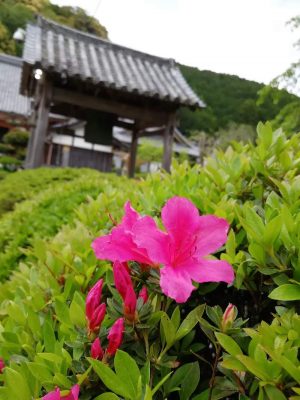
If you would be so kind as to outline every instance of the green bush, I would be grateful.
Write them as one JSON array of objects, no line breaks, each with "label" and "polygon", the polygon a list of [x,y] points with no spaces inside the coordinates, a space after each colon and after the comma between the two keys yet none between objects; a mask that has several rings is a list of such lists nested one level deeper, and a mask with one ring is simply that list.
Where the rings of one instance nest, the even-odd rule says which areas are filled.
[{"label": "green bush", "polygon": [[0,281],[8,277],[11,270],[15,268],[20,260],[25,257],[26,249],[33,243],[35,239],[41,237],[45,238],[53,236],[63,224],[70,223],[76,215],[74,208],[79,204],[85,201],[87,197],[95,197],[101,192],[101,187],[105,181],[97,171],[89,170],[85,170],[85,173],[68,183],[52,185],[47,189],[36,195],[31,199],[23,202],[17,206],[14,212],[4,215],[0,221]]},{"label": "green bush", "polygon": [[37,170],[33,170],[19,171],[9,175],[5,174],[6,179],[0,182],[0,218],[5,213],[14,209],[15,205],[23,200],[33,198],[37,193],[41,193],[42,191],[51,187],[61,186],[65,183],[84,176],[93,174],[97,177],[97,172],[86,169],[56,168],[40,168]]},{"label": "green bush", "polygon": [[[63,226],[54,238],[47,240],[38,231],[19,267],[0,288],[0,356],[5,360],[6,366],[1,376],[0,399],[29,400],[39,398],[56,387],[67,390],[76,383],[80,383],[80,400],[122,399],[139,400],[157,399],[204,400],[230,399],[251,400],[298,400],[300,391],[300,372],[299,349],[300,315],[295,311],[300,299],[300,212],[300,147],[299,134],[287,139],[281,129],[273,132],[269,124],[259,124],[257,145],[233,143],[226,151],[216,151],[213,157],[205,159],[205,167],[174,164],[171,175],[161,172],[150,175],[143,181],[129,181],[112,176],[103,177],[95,182],[99,195],[76,208],[71,223]],[[175,195],[186,197],[194,203],[202,214],[213,214],[227,219],[231,227],[227,242],[217,257],[229,262],[235,268],[235,280],[232,286],[216,283],[199,284],[186,304],[177,304],[162,294],[157,283],[159,271],[133,263],[130,270],[137,291],[145,284],[150,294],[148,302],[138,301],[137,310],[138,320],[133,324],[127,321],[122,347],[113,359],[107,359],[106,363],[90,358],[90,346],[95,337],[86,330],[85,299],[90,287],[102,277],[104,281],[102,300],[107,302],[107,313],[99,333],[103,347],[106,347],[107,333],[113,322],[123,315],[122,301],[116,290],[110,263],[96,260],[90,243],[97,237],[108,233],[123,214],[123,205],[128,199],[139,212],[152,216],[160,223],[160,211],[166,200]],[[33,219],[42,211],[38,208]]]},{"label": "green bush", "polygon": [[22,130],[17,129],[13,129],[11,130],[3,136],[3,141],[4,143],[13,145],[18,146],[22,146],[26,147],[29,137],[29,132]]}]

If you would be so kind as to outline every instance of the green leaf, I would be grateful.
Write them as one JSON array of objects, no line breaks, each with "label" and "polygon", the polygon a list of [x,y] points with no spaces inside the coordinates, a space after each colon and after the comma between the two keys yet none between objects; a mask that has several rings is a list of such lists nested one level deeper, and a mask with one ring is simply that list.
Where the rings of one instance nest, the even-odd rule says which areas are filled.
[{"label": "green leaf", "polygon": [[275,400],[273,399],[280,400],[287,400],[287,399],[283,393],[279,389],[274,386],[270,385],[266,385],[265,387],[264,385],[264,389],[269,399],[270,400]]},{"label": "green leaf", "polygon": [[153,399],[151,389],[147,384],[146,386],[144,400],[151,400]]},{"label": "green leaf", "polygon": [[268,381],[269,380],[269,376],[264,369],[262,369],[259,363],[247,356],[243,355],[237,355],[236,357],[241,363],[245,365],[249,372],[250,372],[255,376],[264,381]]},{"label": "green leaf", "polygon": [[180,310],[178,305],[174,310],[171,317],[171,320],[176,331],[179,327],[180,321]]},{"label": "green leaf", "polygon": [[238,344],[229,336],[219,332],[215,332],[215,335],[220,345],[224,348],[226,352],[233,356],[235,356],[243,354],[243,353]]},{"label": "green leaf", "polygon": [[10,398],[14,400],[31,400],[32,398],[32,393],[30,393],[30,390],[24,377],[18,372],[11,368],[7,367],[5,369],[5,382],[8,389],[9,390]]},{"label": "green leaf", "polygon": [[239,361],[235,358],[231,356],[227,356],[229,357],[223,357],[223,361],[221,362],[221,366],[224,368],[237,371],[241,371],[242,372],[246,370],[245,366]]},{"label": "green leaf", "polygon": [[291,301],[295,301],[300,300],[300,285],[292,284],[284,284],[275,289],[269,294],[269,298],[274,299],[272,300]]},{"label": "green leaf", "polygon": [[27,366],[32,374],[38,381],[42,383],[46,381],[50,381],[52,380],[52,376],[51,372],[48,367],[40,363],[29,362],[28,364],[27,362]]},{"label": "green leaf", "polygon": [[127,389],[130,394],[131,398],[137,398],[137,393],[138,383],[141,376],[139,369],[134,359],[125,352],[121,350],[118,350],[115,357],[114,362],[115,370],[118,377],[123,383]]},{"label": "green leaf", "polygon": [[280,215],[270,220],[265,227],[264,237],[263,240],[265,245],[271,245],[275,242],[279,235],[281,231],[282,227],[282,216]]},{"label": "green leaf", "polygon": [[130,394],[125,384],[108,366],[101,362],[97,360],[90,358],[88,358],[88,360],[97,374],[103,382],[107,388],[120,395],[126,398],[131,398]]},{"label": "green leaf", "polygon": [[171,347],[175,341],[175,328],[172,322],[166,313],[164,313],[161,317],[161,323],[163,330],[164,336],[166,340],[168,347]]},{"label": "green leaf", "polygon": [[200,370],[198,362],[194,362],[194,363],[184,365],[185,369],[185,374],[181,382],[181,391],[179,392],[180,400],[188,400],[197,387],[200,379]]},{"label": "green leaf", "polygon": [[81,327],[85,327],[86,325],[85,310],[85,304],[82,298],[79,294],[78,292],[75,292],[72,302],[70,306],[70,318],[73,324],[78,326]]},{"label": "green leaf", "polygon": [[53,328],[50,322],[46,320],[44,323],[43,327],[43,331],[44,343],[46,352],[54,352],[56,339],[55,336]]},{"label": "green leaf", "polygon": [[265,346],[263,346],[263,348],[269,356],[283,368],[296,380],[299,385],[300,383],[300,369],[286,357],[283,355],[281,355],[269,348]]},{"label": "green leaf", "polygon": [[107,393],[109,392],[105,393],[104,393],[100,395],[93,399],[96,400],[119,400],[119,397],[113,393]]},{"label": "green leaf", "polygon": [[151,392],[153,397],[154,395],[159,389],[169,378],[172,374],[174,372],[171,372],[169,373],[162,378],[160,382],[157,383],[157,384]]},{"label": "green leaf", "polygon": [[175,341],[179,340],[188,334],[195,326],[199,320],[202,316],[205,309],[205,304],[203,304],[198,306],[188,314],[186,318],[184,319],[176,333]]}]

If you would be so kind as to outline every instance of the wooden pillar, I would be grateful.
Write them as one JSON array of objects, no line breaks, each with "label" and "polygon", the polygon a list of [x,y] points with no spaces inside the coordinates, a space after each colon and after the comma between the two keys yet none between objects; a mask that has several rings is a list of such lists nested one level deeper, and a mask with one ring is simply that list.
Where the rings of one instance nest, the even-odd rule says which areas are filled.
[{"label": "wooden pillar", "polygon": [[34,115],[35,113],[35,122],[32,128],[31,132],[31,136],[28,145],[25,163],[25,168],[35,168],[41,166],[45,163],[44,157],[45,141],[47,134],[49,120],[49,116],[50,106],[52,94],[52,87],[49,81],[45,80],[44,82],[39,83],[37,90],[36,97]]},{"label": "wooden pillar", "polygon": [[175,125],[175,115],[171,115],[166,125],[163,136],[164,149],[163,150],[163,158],[162,167],[168,172],[170,172],[172,159],[172,153],[173,141]]},{"label": "wooden pillar", "polygon": [[137,125],[136,124],[132,132],[132,137],[130,151],[130,155],[128,169],[128,176],[129,178],[133,178],[135,173],[136,159],[138,143],[138,136],[139,130]]}]

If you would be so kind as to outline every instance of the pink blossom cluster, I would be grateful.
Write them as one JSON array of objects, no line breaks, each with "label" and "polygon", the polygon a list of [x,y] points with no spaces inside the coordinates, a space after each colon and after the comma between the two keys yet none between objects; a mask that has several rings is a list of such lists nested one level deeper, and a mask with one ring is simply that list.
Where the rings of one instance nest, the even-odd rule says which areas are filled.
[{"label": "pink blossom cluster", "polygon": [[[200,283],[209,282],[221,282],[232,283],[234,279],[234,272],[232,266],[223,260],[208,259],[209,254],[216,252],[226,242],[229,225],[225,219],[210,215],[200,216],[198,211],[192,202],[185,198],[175,196],[167,201],[162,210],[161,216],[165,231],[159,229],[154,219],[149,216],[140,216],[131,206],[129,201],[125,205],[125,214],[120,224],[114,227],[110,234],[95,239],[92,246],[98,259],[106,259],[111,261],[120,268],[120,264],[130,261],[134,261],[152,267],[160,266],[160,286],[163,293],[179,303],[186,302],[195,288],[193,281]],[[128,295],[133,300],[133,292],[128,289]],[[132,313],[134,306],[133,301],[130,305]],[[127,297],[120,292],[122,297]]]}]

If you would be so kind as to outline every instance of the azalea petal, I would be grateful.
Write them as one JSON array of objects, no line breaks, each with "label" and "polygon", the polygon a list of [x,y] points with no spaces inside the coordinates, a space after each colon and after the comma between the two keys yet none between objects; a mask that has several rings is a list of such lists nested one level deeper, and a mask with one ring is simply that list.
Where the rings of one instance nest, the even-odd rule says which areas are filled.
[{"label": "azalea petal", "polygon": [[60,392],[59,388],[57,388],[53,391],[52,391],[44,396],[43,395],[42,400],[59,400],[61,399]]},{"label": "azalea petal", "polygon": [[160,272],[161,273],[160,278],[160,285],[163,293],[167,296],[173,299],[178,303],[182,303],[186,302],[195,288],[192,283],[191,279],[184,269],[168,266],[163,267]]},{"label": "azalea petal", "polygon": [[216,251],[226,242],[227,238],[227,233],[229,228],[229,224],[225,219],[217,217],[213,215],[206,215],[198,218],[199,224],[199,231],[196,243],[196,252],[197,256],[203,256],[207,255]]},{"label": "azalea petal", "polygon": [[142,218],[133,226],[133,239],[138,247],[146,249],[148,256],[152,260],[152,264],[157,263],[161,263],[165,264],[169,263],[170,259],[170,249],[169,238],[167,234],[163,232],[158,229],[156,223],[153,218],[147,216]]},{"label": "azalea petal", "polygon": [[113,229],[111,234],[104,236],[98,238],[93,241],[92,246],[96,255],[97,259],[106,259],[114,262],[115,261],[125,262],[130,260],[148,264],[150,263],[150,261],[146,250],[140,249],[137,246],[133,241],[131,233],[127,232],[120,226]]},{"label": "azalea petal", "polygon": [[185,270],[188,275],[195,281],[200,283],[209,282],[221,282],[232,283],[234,279],[234,271],[231,265],[227,262],[223,260],[209,260],[203,259],[182,268],[178,269]]},{"label": "azalea petal", "polygon": [[137,221],[141,217],[137,212],[131,205],[130,201],[127,201],[124,206],[125,214],[120,225],[121,226],[126,230],[131,230],[133,226]]},{"label": "azalea petal", "polygon": [[168,232],[175,242],[179,243],[185,238],[187,234],[191,236],[196,233],[199,229],[199,214],[198,210],[192,202],[185,198],[175,196],[168,200],[162,210],[162,220],[164,225]]},{"label": "azalea petal", "polygon": [[62,397],[63,400],[79,400],[79,398],[80,386],[77,384],[72,387],[69,395]]}]

